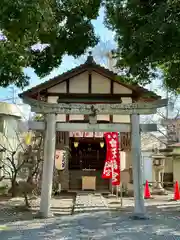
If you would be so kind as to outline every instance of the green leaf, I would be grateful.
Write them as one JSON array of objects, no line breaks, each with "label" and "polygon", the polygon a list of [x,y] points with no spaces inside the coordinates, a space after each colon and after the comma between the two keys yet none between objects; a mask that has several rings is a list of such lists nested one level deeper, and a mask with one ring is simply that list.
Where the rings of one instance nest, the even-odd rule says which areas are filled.
[{"label": "green leaf", "polygon": [[[95,34],[91,20],[97,18],[101,2],[101,0],[91,0],[87,1],[83,0],[64,0],[60,1],[50,0],[2,0],[0,3],[0,28],[4,36],[6,36],[7,40],[0,41],[0,77],[1,79],[0,86],[6,87],[11,84],[14,84],[19,87],[23,88],[29,84],[29,79],[23,72],[24,68],[31,66],[40,77],[44,77],[61,64],[62,58],[65,54],[71,55],[75,57],[79,56],[85,52],[87,48],[96,46],[98,38]],[[48,46],[42,51],[34,51],[31,47],[37,43],[45,44]]]},{"label": "green leaf", "polygon": [[[105,22],[107,27],[115,31],[117,43],[118,44],[117,53],[118,67],[128,70],[128,74],[138,82],[138,83],[143,84],[151,83],[154,78],[157,78],[156,73],[157,69],[161,69],[164,77],[164,85],[168,87],[171,90],[175,92],[180,88],[180,69],[179,65],[180,59],[180,14],[180,5],[178,0],[158,0],[160,1],[152,0],[129,0],[125,1],[113,0],[106,0],[105,4],[106,14]],[[159,68],[159,66],[163,66],[163,68]]]}]

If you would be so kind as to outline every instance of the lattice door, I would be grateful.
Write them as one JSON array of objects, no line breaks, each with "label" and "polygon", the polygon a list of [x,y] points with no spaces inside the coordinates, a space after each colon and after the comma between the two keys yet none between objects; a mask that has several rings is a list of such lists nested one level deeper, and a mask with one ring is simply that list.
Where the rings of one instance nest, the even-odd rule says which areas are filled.
[{"label": "lattice door", "polygon": [[131,148],[131,133],[127,132],[122,133],[121,131],[120,135],[121,143],[121,150],[122,148],[125,152],[125,150],[130,150]]}]

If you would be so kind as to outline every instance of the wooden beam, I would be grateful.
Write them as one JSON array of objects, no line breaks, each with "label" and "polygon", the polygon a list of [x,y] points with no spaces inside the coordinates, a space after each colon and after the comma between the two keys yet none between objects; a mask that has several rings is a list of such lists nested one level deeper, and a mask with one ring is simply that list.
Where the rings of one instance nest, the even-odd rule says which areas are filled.
[{"label": "wooden beam", "polygon": [[121,98],[116,98],[118,99],[111,97],[113,98],[107,97],[109,98],[102,97],[104,96],[99,96],[99,98],[88,97],[88,96],[85,98],[76,98],[72,99],[66,98],[58,98],[58,103],[88,103],[92,104],[95,103],[93,104],[100,103],[105,103],[109,104],[114,103],[120,103],[122,102]]},{"label": "wooden beam", "polygon": [[[86,94],[61,94],[55,95],[58,96],[58,103],[119,103],[123,102],[121,100],[122,95],[124,95],[125,94],[92,94],[90,93]],[[92,75],[89,75],[89,86],[88,91],[91,91],[90,85],[91,87],[91,81],[92,81],[90,77]],[[131,95],[126,96],[126,93],[125,96],[126,97],[131,97]],[[55,97],[54,93],[53,94]]]},{"label": "wooden beam", "polygon": [[91,94],[92,92],[92,75],[91,71],[89,71],[88,76],[88,93]]},{"label": "wooden beam", "polygon": [[[69,94],[70,82],[69,78],[67,81],[66,79],[66,93]],[[70,118],[68,113],[67,115],[66,113],[66,122],[69,122],[69,118]]]},{"label": "wooden beam", "polygon": [[[114,92],[114,81],[111,80],[110,83],[110,92],[113,96]],[[132,95],[131,93],[130,95]]]},{"label": "wooden beam", "polygon": [[62,98],[70,99],[68,100],[75,98],[88,98],[90,97],[95,98],[99,99],[97,98],[103,98],[101,97],[107,98],[109,97],[117,99],[118,98],[124,97],[128,97],[128,98],[133,96],[133,94],[122,94],[124,93],[120,94],[106,93],[98,93],[100,94],[94,93],[67,93],[51,92],[50,92],[45,93],[49,96],[59,96],[57,97],[64,99]]},{"label": "wooden beam", "polygon": [[[105,124],[101,123],[99,124],[79,123],[71,123],[57,122],[56,125],[56,131],[77,131],[96,132],[106,132],[110,131],[110,132],[114,131],[121,132],[131,132],[131,125],[127,123],[128,124],[118,123],[109,123]],[[43,122],[29,121],[28,124],[30,130],[36,130],[41,131],[45,130],[45,122]],[[141,131],[146,132],[158,131],[157,130],[157,125],[155,124],[140,124],[140,127]]]}]

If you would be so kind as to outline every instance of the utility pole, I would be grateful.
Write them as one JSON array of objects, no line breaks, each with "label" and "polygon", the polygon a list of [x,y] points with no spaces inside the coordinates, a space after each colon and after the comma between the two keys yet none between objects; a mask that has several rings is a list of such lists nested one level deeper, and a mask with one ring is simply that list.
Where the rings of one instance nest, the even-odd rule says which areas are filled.
[{"label": "utility pole", "polygon": [[[168,89],[166,89],[166,99],[168,99],[168,103],[166,107],[166,111],[165,109],[166,112],[165,117],[166,119],[164,120],[168,121],[169,115],[169,96]],[[167,145],[169,141],[168,136],[168,125],[167,123],[166,129],[167,143]]]},{"label": "utility pole", "polygon": [[115,72],[115,66],[114,68],[115,64],[113,56],[113,52],[111,51],[110,51],[106,53],[107,61],[108,69],[111,71]]},{"label": "utility pole", "polygon": [[113,66],[112,55],[111,51],[109,52],[107,52],[107,59],[108,67],[110,71],[113,71]]},{"label": "utility pole", "polygon": [[12,103],[15,104],[16,104],[16,91],[14,87],[9,87],[11,91],[12,95]]}]

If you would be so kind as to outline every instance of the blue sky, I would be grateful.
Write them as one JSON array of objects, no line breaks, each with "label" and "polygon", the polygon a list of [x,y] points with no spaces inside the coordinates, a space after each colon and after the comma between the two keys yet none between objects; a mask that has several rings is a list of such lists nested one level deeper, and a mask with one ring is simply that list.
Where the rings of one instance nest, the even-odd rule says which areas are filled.
[{"label": "blue sky", "polygon": [[[62,64],[58,68],[53,70],[50,75],[42,79],[38,78],[38,76],[34,73],[33,69],[29,68],[25,69],[25,73],[30,77],[30,86],[27,88],[29,88],[35,85],[39,84],[43,81],[48,80],[48,79],[68,70],[76,66],[76,65],[81,63],[84,59],[82,56],[80,59],[76,60],[72,57],[68,56],[64,56]],[[114,44],[113,38],[114,34],[106,28],[104,27],[103,23],[104,13],[102,8],[100,11],[99,18],[98,16],[97,20],[93,20],[93,26],[94,24],[96,34],[100,36],[102,41],[105,42],[109,41],[107,42]],[[11,85],[10,87],[6,88],[0,88],[0,101],[4,101],[5,100],[9,102],[11,102],[10,98],[11,99],[13,95],[13,90]],[[17,89],[15,89],[15,93],[14,93],[17,97],[18,92],[21,92],[21,90]]]}]

